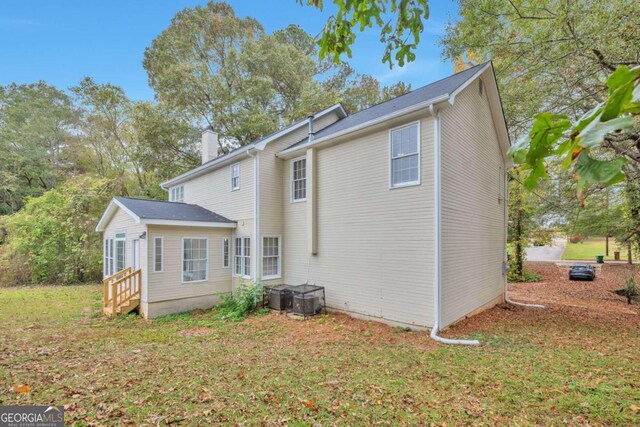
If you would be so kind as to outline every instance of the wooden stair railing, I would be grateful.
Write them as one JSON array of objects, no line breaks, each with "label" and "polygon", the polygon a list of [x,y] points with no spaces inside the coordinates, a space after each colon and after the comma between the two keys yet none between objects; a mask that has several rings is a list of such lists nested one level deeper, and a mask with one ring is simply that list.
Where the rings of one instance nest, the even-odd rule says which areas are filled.
[{"label": "wooden stair railing", "polygon": [[110,316],[114,316],[120,313],[125,314],[136,308],[140,304],[141,292],[141,268],[134,271],[129,267],[103,279],[103,311]]}]

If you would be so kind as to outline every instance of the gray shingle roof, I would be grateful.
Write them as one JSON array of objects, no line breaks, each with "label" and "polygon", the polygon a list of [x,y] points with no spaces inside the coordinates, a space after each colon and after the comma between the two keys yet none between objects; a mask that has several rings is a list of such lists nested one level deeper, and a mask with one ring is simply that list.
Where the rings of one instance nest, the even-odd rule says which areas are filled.
[{"label": "gray shingle roof", "polygon": [[[487,64],[483,63],[430,84],[419,88],[405,94],[357,112],[337,121],[314,134],[315,139],[328,136],[344,130],[393,113],[420,103],[426,101],[450,94],[464,83],[483,67]],[[305,138],[286,148],[287,150],[303,144],[307,142],[309,138]]]},{"label": "gray shingle roof", "polygon": [[172,202],[120,197],[114,198],[141,219],[154,219],[184,221],[208,222],[227,223],[232,223],[236,222],[208,210],[198,205]]}]

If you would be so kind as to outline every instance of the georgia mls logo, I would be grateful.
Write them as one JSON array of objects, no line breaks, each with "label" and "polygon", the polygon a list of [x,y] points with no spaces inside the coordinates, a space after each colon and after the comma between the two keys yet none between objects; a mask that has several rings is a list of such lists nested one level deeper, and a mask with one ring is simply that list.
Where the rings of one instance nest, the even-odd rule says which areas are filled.
[{"label": "georgia mls logo", "polygon": [[0,427],[64,427],[64,406],[0,406]]}]

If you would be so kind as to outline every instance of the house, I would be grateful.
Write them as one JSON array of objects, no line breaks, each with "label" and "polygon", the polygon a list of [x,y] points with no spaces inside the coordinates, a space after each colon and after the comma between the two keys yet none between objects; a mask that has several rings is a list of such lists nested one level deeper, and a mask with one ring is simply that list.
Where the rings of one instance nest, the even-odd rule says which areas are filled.
[{"label": "house", "polygon": [[325,287],[327,307],[359,316],[410,327],[443,328],[475,312],[502,302],[506,284],[507,150],[510,145],[492,65],[487,62],[351,115],[337,104],[224,155],[217,155],[218,136],[209,129],[202,134],[202,165],[161,184],[169,196],[169,202],[113,198],[96,229],[104,234],[105,307],[110,313],[125,312],[138,304],[143,315],[150,318],[180,311],[214,306],[222,292],[230,292],[243,281],[258,281],[263,284],[317,284]]}]

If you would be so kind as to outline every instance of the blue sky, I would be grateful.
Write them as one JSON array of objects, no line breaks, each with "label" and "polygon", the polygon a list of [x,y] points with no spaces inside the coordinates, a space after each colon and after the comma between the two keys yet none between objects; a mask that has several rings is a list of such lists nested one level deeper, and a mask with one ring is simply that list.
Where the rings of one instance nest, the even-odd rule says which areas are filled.
[{"label": "blue sky", "polygon": [[[207,2],[191,0],[128,0],[92,1],[53,0],[30,1],[3,0],[0,12],[0,86],[11,82],[26,83],[42,80],[61,88],[67,88],[88,75],[102,83],[109,82],[123,87],[132,99],[151,99],[154,93],[148,86],[146,73],[142,66],[143,51],[159,33],[168,26],[173,15],[182,9]],[[418,51],[416,61],[402,68],[396,67],[392,70],[380,61],[384,47],[379,43],[377,30],[359,34],[353,57],[349,62],[359,72],[373,75],[384,84],[390,84],[401,80],[412,84],[414,88],[446,76],[452,72],[452,65],[442,61],[437,41],[447,21],[456,18],[456,5],[450,0],[430,0],[431,14]],[[299,6],[295,0],[230,1],[239,16],[251,16],[259,20],[269,33],[293,22],[314,35],[320,31],[333,6],[330,0],[325,0],[326,6],[322,15],[316,8]]]}]

